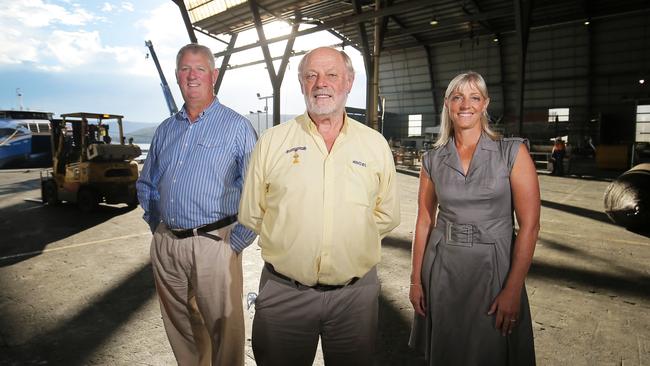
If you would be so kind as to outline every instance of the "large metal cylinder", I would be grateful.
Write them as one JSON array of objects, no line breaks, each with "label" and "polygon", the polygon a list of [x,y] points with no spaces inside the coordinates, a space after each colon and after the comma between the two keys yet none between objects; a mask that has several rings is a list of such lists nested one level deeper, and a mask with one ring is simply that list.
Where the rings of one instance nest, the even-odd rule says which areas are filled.
[{"label": "large metal cylinder", "polygon": [[643,163],[635,166],[621,175],[606,188],[604,196],[604,204],[605,212],[614,223],[632,230],[650,231],[650,163]]}]

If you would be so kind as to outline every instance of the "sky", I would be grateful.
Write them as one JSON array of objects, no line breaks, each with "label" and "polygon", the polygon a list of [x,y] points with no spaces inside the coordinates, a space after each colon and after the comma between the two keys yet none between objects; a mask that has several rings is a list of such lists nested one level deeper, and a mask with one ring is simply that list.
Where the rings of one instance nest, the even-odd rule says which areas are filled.
[{"label": "sky", "polygon": [[[24,109],[52,112],[57,116],[62,113],[89,112],[120,114],[130,121],[159,123],[169,115],[153,60],[147,57],[148,51],[144,40],[151,40],[179,109],[183,102],[174,75],[176,52],[189,41],[178,7],[170,0],[106,1],[44,0],[0,0],[0,109],[19,109],[21,100]],[[265,101],[257,99],[256,92],[268,97],[273,93],[268,74],[264,64],[227,70],[218,96],[221,102],[245,116],[251,111],[264,110]],[[299,114],[304,112],[304,102],[297,79],[297,65],[302,55],[290,59],[281,90],[281,114]],[[365,104],[365,75],[362,56],[349,46],[346,50],[351,57],[356,71],[355,83],[346,105],[362,108]],[[325,31],[298,38],[293,46],[295,51],[307,50],[317,46],[337,44],[339,40]],[[260,48],[232,55],[230,65],[236,65],[264,59]],[[289,25],[277,22],[265,28],[267,39],[290,32]],[[226,44],[197,33],[198,42],[209,47],[216,53],[225,50]],[[255,30],[240,34],[236,46],[252,43],[258,39]],[[284,48],[284,41],[271,46],[272,57],[282,55]],[[272,101],[268,99],[269,111],[272,111]],[[219,57],[217,66],[222,65]],[[280,61],[275,64],[276,71]]]}]

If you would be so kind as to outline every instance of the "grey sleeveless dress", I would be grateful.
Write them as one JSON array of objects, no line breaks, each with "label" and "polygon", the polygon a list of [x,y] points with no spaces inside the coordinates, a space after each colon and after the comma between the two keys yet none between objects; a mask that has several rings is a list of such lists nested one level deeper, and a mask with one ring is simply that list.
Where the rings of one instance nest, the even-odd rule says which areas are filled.
[{"label": "grey sleeveless dress", "polygon": [[423,167],[434,183],[439,205],[436,225],[431,234],[424,255],[422,269],[422,282],[427,304],[427,317],[415,316],[409,344],[424,354],[430,365],[535,365],[535,359],[532,326],[528,300],[525,287],[522,292],[519,319],[512,333],[505,337],[494,327],[495,315],[487,315],[490,306],[504,285],[509,272],[514,241],[513,210],[509,176],[519,149],[524,140],[519,138],[506,138],[494,141],[484,133],[480,138],[465,177],[453,138],[444,146],[428,152],[423,159]]}]

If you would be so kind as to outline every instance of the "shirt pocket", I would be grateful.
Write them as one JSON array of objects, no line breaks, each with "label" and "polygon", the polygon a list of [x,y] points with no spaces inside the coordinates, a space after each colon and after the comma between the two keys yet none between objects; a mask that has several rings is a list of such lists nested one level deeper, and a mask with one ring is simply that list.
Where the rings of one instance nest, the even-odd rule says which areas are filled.
[{"label": "shirt pocket", "polygon": [[207,159],[217,158],[221,159],[225,156],[230,156],[230,143],[225,139],[221,137],[207,136],[197,142],[197,152],[203,156]]},{"label": "shirt pocket", "polygon": [[351,163],[346,167],[345,176],[345,198],[346,202],[360,205],[368,207],[374,206],[374,201],[377,194],[379,181],[378,177],[374,169],[372,169],[371,164],[360,165],[358,164]]}]

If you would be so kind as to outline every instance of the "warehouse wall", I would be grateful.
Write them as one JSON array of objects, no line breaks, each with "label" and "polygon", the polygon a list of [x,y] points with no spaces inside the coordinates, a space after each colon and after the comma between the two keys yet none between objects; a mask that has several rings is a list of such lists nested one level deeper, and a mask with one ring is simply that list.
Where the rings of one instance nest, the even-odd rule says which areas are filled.
[{"label": "warehouse wall", "polygon": [[[569,135],[574,144],[579,144],[589,135],[598,143],[626,143],[633,142],[636,104],[650,104],[649,80],[643,85],[638,82],[639,78],[650,79],[650,13],[615,18],[595,19],[587,26],[580,22],[531,29],[526,63],[523,135],[540,142],[559,135]],[[487,81],[491,100],[489,112],[498,129],[509,135],[517,130],[518,117],[517,112],[518,42],[515,32],[499,36],[499,42],[494,42],[492,36],[477,37],[430,47],[433,76],[433,90],[424,47],[382,53],[380,67],[380,96],[386,98],[386,112],[395,114],[394,119],[403,125],[397,126],[387,118],[384,131],[387,136],[393,138],[406,137],[408,114],[423,114],[423,128],[439,125],[439,116],[435,113],[434,97],[440,111],[445,89],[449,81],[460,72],[471,70],[481,73]],[[569,122],[548,122],[548,108],[570,108]]]}]

